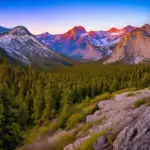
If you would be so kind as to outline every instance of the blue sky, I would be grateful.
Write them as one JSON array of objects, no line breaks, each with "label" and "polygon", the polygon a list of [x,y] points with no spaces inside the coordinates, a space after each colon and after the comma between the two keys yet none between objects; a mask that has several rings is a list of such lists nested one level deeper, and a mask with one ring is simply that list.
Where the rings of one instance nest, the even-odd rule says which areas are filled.
[{"label": "blue sky", "polygon": [[27,27],[32,33],[39,34],[46,31],[53,34],[58,33],[64,33],[69,29],[76,25],[81,25],[85,27],[87,31],[94,30],[106,30],[112,27],[116,27],[121,28],[129,24],[135,26],[141,26],[146,23],[150,23],[150,4],[149,0],[113,0],[115,1],[109,0],[39,0],[41,1],[35,0],[7,0],[5,1],[1,1],[0,8],[0,20],[1,18],[0,25],[2,26],[9,27],[13,27],[18,25],[22,25]]}]

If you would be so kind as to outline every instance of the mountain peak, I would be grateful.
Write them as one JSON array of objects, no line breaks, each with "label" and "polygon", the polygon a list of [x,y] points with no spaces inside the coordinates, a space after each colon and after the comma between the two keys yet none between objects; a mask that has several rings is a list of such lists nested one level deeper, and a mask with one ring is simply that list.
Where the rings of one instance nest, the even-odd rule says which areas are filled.
[{"label": "mountain peak", "polygon": [[79,25],[80,26],[76,26],[72,29],[77,30],[83,30],[81,31],[86,32],[85,28],[83,26]]},{"label": "mountain peak", "polygon": [[136,27],[129,25],[125,27],[122,29],[126,31],[124,32],[130,32],[136,29],[138,27]]},{"label": "mountain peak", "polygon": [[73,27],[70,31],[74,34],[81,35],[82,33],[86,33],[86,31],[84,27],[82,26],[77,26]]},{"label": "mountain peak", "polygon": [[142,30],[141,31],[149,36],[150,36],[150,25],[149,24],[145,24],[145,25],[138,29]]},{"label": "mountain peak", "polygon": [[119,29],[118,29],[114,27],[110,29],[106,32],[119,32]]},{"label": "mountain peak", "polygon": [[[65,32],[65,36],[69,37],[70,39],[73,38],[75,40],[77,40],[81,35],[82,34],[87,33],[84,27],[82,26],[76,26],[74,27],[66,33]],[[71,38],[70,38],[70,37],[71,37]]]},{"label": "mountain peak", "polygon": [[140,28],[144,29],[150,29],[150,25],[149,24],[146,24]]},{"label": "mountain peak", "polygon": [[70,31],[72,31],[74,33],[86,33],[86,31],[84,27],[82,26],[77,26],[73,27]]},{"label": "mountain peak", "polygon": [[32,35],[28,30],[26,27],[22,26],[18,26],[14,28],[9,31],[9,34],[18,35],[18,36],[27,35]]}]

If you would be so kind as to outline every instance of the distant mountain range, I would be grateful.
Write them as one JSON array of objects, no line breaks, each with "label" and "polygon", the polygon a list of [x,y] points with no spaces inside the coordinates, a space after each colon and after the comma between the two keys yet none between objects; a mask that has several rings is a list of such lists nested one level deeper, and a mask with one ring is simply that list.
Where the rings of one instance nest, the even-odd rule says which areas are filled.
[{"label": "distant mountain range", "polygon": [[9,57],[11,57],[27,65],[31,64],[35,64],[36,66],[40,66],[44,67],[47,66],[49,67],[53,65],[70,65],[69,60],[69,59],[62,56],[55,51],[49,48],[42,43],[23,26],[19,26],[12,29],[8,30],[7,31],[2,29],[1,31],[5,31],[0,36],[0,46],[1,50],[5,51]]},{"label": "distant mountain range", "polygon": [[4,33],[10,30],[11,29],[0,26],[0,34]]},{"label": "distant mountain range", "polygon": [[39,40],[49,47],[64,55],[65,55],[74,59],[81,60],[97,60],[102,58],[105,56],[107,56],[112,53],[113,47],[114,45],[118,43],[123,36],[132,31],[136,29],[136,27],[130,26],[128,26],[122,29],[111,28],[110,30],[106,31],[93,31],[87,32],[84,27],[80,26],[76,26],[64,34],[62,34],[52,35],[47,32],[36,36]]},{"label": "distant mountain range", "polygon": [[4,27],[0,27],[0,55],[8,57],[12,60],[16,60],[16,62],[20,62],[27,65],[32,64],[37,67],[37,66],[44,67],[51,67],[57,65],[71,65],[75,62],[70,59],[71,58],[82,61],[89,61],[98,60],[107,56],[108,58],[104,63],[106,64],[115,62],[122,61],[123,63],[136,64],[140,62],[150,61],[150,25],[147,24],[140,28],[137,28],[132,26],[128,26],[122,29],[112,28],[107,31],[93,31],[87,32],[84,27],[80,26],[76,26],[67,32],[63,34],[52,35],[48,33],[44,33],[40,35],[34,35],[29,32],[24,26],[20,26],[10,29]]}]

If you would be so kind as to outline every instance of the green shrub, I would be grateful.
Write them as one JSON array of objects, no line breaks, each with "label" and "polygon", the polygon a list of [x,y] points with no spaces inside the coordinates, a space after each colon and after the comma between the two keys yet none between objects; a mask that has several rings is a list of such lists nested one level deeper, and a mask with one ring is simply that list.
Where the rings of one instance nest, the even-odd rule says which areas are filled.
[{"label": "green shrub", "polygon": [[48,133],[49,127],[47,126],[44,126],[40,127],[38,131],[38,135],[41,136],[45,134],[47,131]]},{"label": "green shrub", "polygon": [[134,88],[128,88],[120,90],[117,91],[113,93],[113,95],[120,94],[126,92],[135,91],[137,89],[133,87]]},{"label": "green shrub", "polygon": [[150,102],[147,102],[146,105],[148,107],[150,107]]},{"label": "green shrub", "polygon": [[91,101],[89,97],[85,97],[87,98],[80,103],[81,104],[76,104],[75,107],[75,111],[78,112],[82,111],[85,107],[89,105],[90,101]]},{"label": "green shrub", "polygon": [[93,125],[98,126],[96,125],[100,125],[105,118],[106,117],[104,117],[100,119],[95,121],[94,123],[93,121]]},{"label": "green shrub", "polygon": [[54,147],[53,145],[53,150],[63,150],[63,148],[67,145],[71,143],[75,140],[75,134],[73,133],[68,134],[70,133],[68,133],[62,136],[54,143],[53,142]]},{"label": "green shrub", "polygon": [[97,110],[97,104],[94,104],[90,105],[87,107],[83,109],[83,112],[86,116],[93,113],[93,112]]},{"label": "green shrub", "polygon": [[133,92],[132,93],[128,93],[127,96],[128,97],[135,96],[137,94]]},{"label": "green shrub", "polygon": [[93,122],[89,122],[84,125],[81,129],[82,133],[84,133],[88,131],[92,126],[95,126],[100,125],[103,119],[104,118],[97,120]]},{"label": "green shrub", "polygon": [[66,127],[66,123],[69,118],[72,114],[72,111],[71,106],[67,105],[62,109],[62,110],[60,114],[59,115],[58,120],[60,127],[65,128]]},{"label": "green shrub", "polygon": [[138,108],[139,107],[145,103],[145,100],[136,100],[133,105],[134,105],[134,108]]},{"label": "green shrub", "polygon": [[67,129],[70,129],[74,127],[80,122],[85,120],[85,117],[83,113],[75,113],[77,114],[73,114],[67,121]]},{"label": "green shrub", "polygon": [[67,129],[70,129],[74,127],[79,123],[85,121],[87,115],[91,114],[96,110],[97,106],[98,105],[93,104],[95,105],[91,105],[85,108],[80,112],[76,113],[69,117],[69,119],[67,121]]},{"label": "green shrub", "polygon": [[58,121],[58,120],[54,121],[53,122],[49,124],[49,131],[50,129],[52,133],[53,132],[57,131],[58,128],[59,130],[60,125]]},{"label": "green shrub", "polygon": [[95,103],[103,100],[107,100],[112,98],[112,94],[108,93],[104,93],[104,94],[96,96],[93,101],[91,99],[91,103],[94,102]]},{"label": "green shrub", "polygon": [[99,132],[101,133],[96,133],[92,135],[91,136],[90,138],[86,140],[82,143],[81,144],[76,150],[93,150],[94,149],[93,146],[95,142],[96,142],[99,137],[105,134],[105,132]]},{"label": "green shrub", "polygon": [[119,130],[114,133],[111,133],[111,134],[107,136],[108,143],[112,145],[116,139],[117,135],[120,133],[121,129],[117,129]]},{"label": "green shrub", "polygon": [[91,122],[87,123],[81,128],[82,133],[84,133],[88,131],[93,125],[93,123]]},{"label": "green shrub", "polygon": [[39,128],[39,126],[37,126],[32,129],[30,129],[26,130],[26,133],[24,141],[25,144],[30,144],[34,142],[37,138],[38,134],[37,135]]}]

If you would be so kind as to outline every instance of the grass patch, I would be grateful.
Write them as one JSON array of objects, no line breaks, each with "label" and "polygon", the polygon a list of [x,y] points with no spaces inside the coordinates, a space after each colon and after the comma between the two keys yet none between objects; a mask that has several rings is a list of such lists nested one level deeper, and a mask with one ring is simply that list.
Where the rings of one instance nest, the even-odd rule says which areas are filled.
[{"label": "grass patch", "polygon": [[144,104],[145,104],[145,100],[143,99],[139,100],[136,100],[133,104],[134,108],[137,108]]},{"label": "grass patch", "polygon": [[99,137],[104,135],[106,133],[104,132],[99,132],[101,133],[96,133],[92,135],[91,136],[90,138],[86,140],[82,143],[80,145],[76,150],[94,150],[94,146],[93,148],[94,143],[98,140]]},{"label": "grass patch", "polygon": [[112,94],[108,93],[104,93],[104,94],[96,96],[92,101],[91,99],[91,103],[96,103],[100,101],[107,100],[112,98]]},{"label": "grass patch", "polygon": [[82,127],[80,130],[82,132],[82,136],[86,135],[84,134],[87,133],[88,130],[94,126],[97,126],[101,124],[104,119],[105,118],[102,118],[93,122],[89,122],[87,123],[83,126]]},{"label": "grass patch", "polygon": [[133,92],[132,93],[128,93],[127,96],[128,97],[134,96],[138,94]]},{"label": "grass patch", "polygon": [[85,124],[81,129],[82,133],[86,133],[93,125],[93,123],[91,122],[89,122]]},{"label": "grass patch", "polygon": [[147,102],[146,105],[148,107],[150,107],[150,102]]},{"label": "grass patch", "polygon": [[86,116],[91,114],[97,109],[97,105],[96,104],[92,104],[94,105],[91,105],[85,108],[80,112],[74,114],[70,116],[68,120],[67,121],[67,129],[71,129],[77,125],[77,124],[86,120]]},{"label": "grass patch", "polygon": [[76,134],[77,134],[75,130],[74,132],[70,133],[68,133],[60,137],[57,141],[53,143],[52,148],[52,150],[63,150],[63,148],[74,141],[75,139]]},{"label": "grass patch", "polygon": [[132,88],[128,88],[120,90],[117,91],[112,93],[113,96],[117,94],[121,94],[127,92],[136,91],[136,88],[134,87]]},{"label": "grass patch", "polygon": [[107,136],[108,143],[111,145],[113,145],[113,144],[116,139],[116,138],[120,132],[121,130],[122,129],[118,129],[115,133],[111,133],[111,134]]}]

